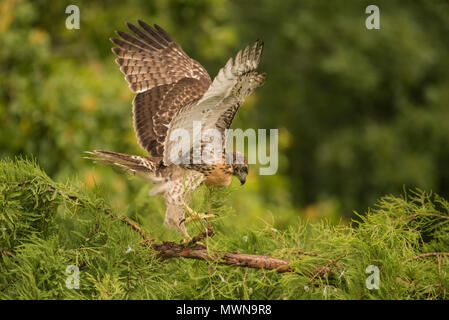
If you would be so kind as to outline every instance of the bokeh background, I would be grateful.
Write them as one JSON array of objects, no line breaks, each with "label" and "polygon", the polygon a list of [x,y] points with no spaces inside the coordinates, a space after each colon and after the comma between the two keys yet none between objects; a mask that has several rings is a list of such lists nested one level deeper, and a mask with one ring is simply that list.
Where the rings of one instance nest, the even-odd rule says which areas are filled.
[{"label": "bokeh background", "polygon": [[[0,157],[32,156],[51,177],[59,181],[76,180],[105,197],[120,212],[132,215],[134,201],[146,197],[150,186],[133,177],[83,159],[84,150],[102,149],[134,154],[145,154],[137,144],[132,126],[131,93],[114,59],[108,38],[114,35],[114,30],[126,30],[125,22],[140,19],[163,26],[191,57],[201,62],[213,78],[228,59],[247,44],[259,38],[266,42],[260,70],[268,74],[266,83],[247,99],[234,121],[233,128],[279,128],[279,171],[275,176],[260,176],[252,169],[245,187],[239,187],[235,180],[229,191],[229,202],[245,226],[269,221],[281,229],[300,217],[315,221],[325,217],[333,221],[349,221],[354,211],[363,212],[385,194],[401,194],[404,189],[418,188],[434,191],[449,198],[449,3],[443,0],[402,1],[375,1],[380,9],[380,30],[367,30],[365,9],[373,1],[261,0],[181,0],[83,1],[1,0],[0,8]],[[65,8],[71,4],[79,5],[81,13],[80,30],[67,30]],[[148,211],[157,206],[162,219],[163,199],[149,200]]]}]

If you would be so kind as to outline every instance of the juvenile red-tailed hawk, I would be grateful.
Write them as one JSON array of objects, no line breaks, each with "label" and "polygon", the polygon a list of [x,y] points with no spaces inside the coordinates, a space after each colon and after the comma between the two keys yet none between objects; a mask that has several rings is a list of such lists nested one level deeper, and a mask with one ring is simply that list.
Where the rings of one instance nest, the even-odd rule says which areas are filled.
[{"label": "juvenile red-tailed hawk", "polygon": [[[137,93],[133,101],[134,127],[139,144],[149,153],[150,157],[130,155],[106,151],[94,151],[89,153],[98,156],[91,159],[123,167],[139,174],[155,184],[149,195],[163,195],[166,202],[165,224],[188,237],[185,223],[193,219],[210,217],[195,212],[189,208],[188,203],[191,192],[201,184],[223,187],[229,185],[233,176],[237,177],[243,185],[246,180],[248,166],[246,160],[242,162],[234,161],[243,156],[235,152],[225,153],[225,134],[244,99],[256,88],[263,83],[265,75],[256,72],[263,49],[263,43],[258,42],[238,52],[235,58],[230,58],[212,82],[207,72],[198,62],[190,58],[174,40],[159,26],[152,27],[139,19],[140,28],[130,23],[126,23],[133,34],[117,31],[121,39],[111,38],[112,42],[118,46],[111,50],[117,55],[116,61],[124,75],[131,90]],[[192,161],[192,152],[186,161],[178,161],[172,157],[178,153],[179,158],[186,156],[178,152],[176,140],[170,138],[180,128],[191,134],[193,139],[210,129],[216,129],[223,138],[220,147],[223,151],[218,161]],[[200,132],[195,132],[194,124],[200,124]],[[185,211],[191,215],[185,220]],[[202,143],[199,150],[206,148]]]}]

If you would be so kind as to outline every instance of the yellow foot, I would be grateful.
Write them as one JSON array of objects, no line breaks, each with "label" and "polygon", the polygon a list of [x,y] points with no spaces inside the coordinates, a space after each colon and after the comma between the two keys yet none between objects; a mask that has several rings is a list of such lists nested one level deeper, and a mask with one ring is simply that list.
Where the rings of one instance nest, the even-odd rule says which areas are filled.
[{"label": "yellow foot", "polygon": [[185,208],[190,215],[190,216],[183,220],[183,223],[187,223],[192,221],[195,220],[200,220],[213,218],[217,215],[211,214],[206,214],[198,213],[191,209],[189,206],[185,205]]},{"label": "yellow foot", "polygon": [[[188,237],[181,239],[181,245],[187,246],[188,245],[192,242],[193,238],[189,237]],[[206,246],[203,242],[197,241],[193,244],[197,245],[201,245],[200,246],[206,247]]]},{"label": "yellow foot", "polygon": [[204,214],[196,213],[196,212],[190,216],[186,218],[185,223],[187,223],[194,220],[200,220],[204,219],[206,220],[212,218],[216,217],[215,216],[214,214]]},{"label": "yellow foot", "polygon": [[187,237],[186,237],[181,240],[181,244],[184,245],[185,245],[191,242],[192,238],[189,236]]}]

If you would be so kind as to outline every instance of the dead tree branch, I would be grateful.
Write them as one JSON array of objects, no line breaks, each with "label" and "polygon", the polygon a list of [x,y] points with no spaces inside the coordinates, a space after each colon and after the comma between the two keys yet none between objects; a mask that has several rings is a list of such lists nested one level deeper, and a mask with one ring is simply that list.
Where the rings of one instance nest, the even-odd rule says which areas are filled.
[{"label": "dead tree branch", "polygon": [[[198,241],[214,235],[214,231],[210,223],[206,230],[193,238],[186,244],[180,244],[172,242],[155,243],[155,239],[145,233],[142,228],[125,216],[120,217],[111,210],[101,206],[98,208],[106,214],[118,219],[126,224],[141,235],[144,243],[149,244],[158,254],[163,259],[183,257],[181,258],[196,259],[214,262],[221,264],[241,267],[262,269],[269,270],[276,270],[279,272],[294,272],[294,270],[290,265],[290,260],[275,258],[265,255],[246,254],[237,252],[229,252],[215,251],[211,252],[209,249]],[[76,196],[67,194],[50,185],[48,185],[48,192],[57,192],[59,195],[67,197],[75,202],[81,200]],[[18,183],[17,186],[22,188],[24,184],[32,182],[32,180]],[[10,254],[8,251],[2,250],[3,254]],[[317,270],[321,270],[320,266],[316,266]],[[320,255],[316,253],[312,255]]]},{"label": "dead tree branch", "polygon": [[[204,232],[196,236],[187,244],[180,244],[173,242],[154,243],[154,239],[145,235],[141,228],[127,218],[118,218],[141,234],[145,242],[151,242],[151,247],[156,251],[160,257],[165,259],[182,257],[183,258],[203,260],[226,265],[232,265],[242,267],[256,268],[270,270],[276,270],[279,272],[291,272],[295,271],[290,266],[290,260],[275,258],[264,255],[245,254],[236,252],[225,252],[217,251],[211,252],[203,245],[197,242],[208,237],[212,237],[214,233],[212,226],[209,224],[208,229]],[[109,210],[105,210],[106,213],[118,217]]]},{"label": "dead tree branch", "polygon": [[290,266],[290,261],[271,257],[264,255],[245,254],[236,252],[222,252],[218,251],[214,252],[210,252],[204,245],[196,244],[192,246],[184,245],[171,242],[165,242],[161,244],[152,244],[152,248],[157,251],[162,258],[174,258],[179,257],[216,262],[220,264],[237,266],[242,267],[256,268],[270,270],[276,270],[279,272],[292,272],[293,270]]}]

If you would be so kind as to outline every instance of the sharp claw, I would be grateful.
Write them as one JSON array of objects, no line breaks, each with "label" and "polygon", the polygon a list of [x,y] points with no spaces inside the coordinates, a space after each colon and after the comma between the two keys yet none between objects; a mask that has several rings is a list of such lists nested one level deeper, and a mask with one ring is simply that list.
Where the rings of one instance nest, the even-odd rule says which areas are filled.
[{"label": "sharp claw", "polygon": [[217,215],[213,214],[196,214],[189,217],[185,220],[185,223],[187,223],[193,220],[198,220],[203,219],[207,221],[207,219],[210,219],[215,217]]},{"label": "sharp claw", "polygon": [[185,245],[189,243],[191,243],[189,242],[193,239],[190,237],[191,236],[184,238],[181,240],[181,244]]},{"label": "sharp claw", "polygon": [[179,222],[179,226],[186,221],[186,218],[184,218]]}]

